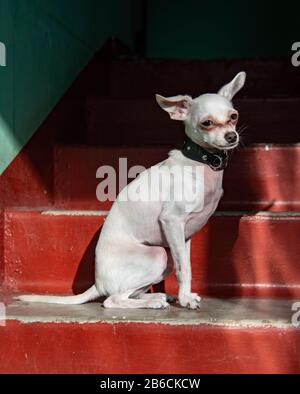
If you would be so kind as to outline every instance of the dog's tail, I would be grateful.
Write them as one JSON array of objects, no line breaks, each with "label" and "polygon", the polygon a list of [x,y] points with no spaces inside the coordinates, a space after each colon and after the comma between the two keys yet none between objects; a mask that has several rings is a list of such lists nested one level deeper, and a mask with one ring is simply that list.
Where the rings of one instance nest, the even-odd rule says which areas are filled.
[{"label": "dog's tail", "polygon": [[100,296],[94,284],[93,286],[81,294],[70,296],[59,296],[37,295],[23,295],[15,297],[15,299],[27,302],[35,302],[46,303],[75,305],[82,304],[94,300]]}]

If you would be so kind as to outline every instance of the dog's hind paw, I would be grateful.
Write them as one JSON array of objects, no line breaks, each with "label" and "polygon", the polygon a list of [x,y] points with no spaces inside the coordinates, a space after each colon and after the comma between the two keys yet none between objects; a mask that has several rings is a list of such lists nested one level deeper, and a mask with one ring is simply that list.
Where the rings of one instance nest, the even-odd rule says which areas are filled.
[{"label": "dog's hind paw", "polygon": [[150,309],[169,309],[170,307],[169,303],[165,301],[161,300],[150,300],[147,306]]}]

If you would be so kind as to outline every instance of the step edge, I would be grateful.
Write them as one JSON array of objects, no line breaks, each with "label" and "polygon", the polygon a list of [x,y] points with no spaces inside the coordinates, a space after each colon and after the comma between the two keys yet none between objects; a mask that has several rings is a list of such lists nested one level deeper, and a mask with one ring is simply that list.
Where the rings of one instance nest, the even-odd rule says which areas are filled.
[{"label": "step edge", "polygon": [[[174,145],[173,147],[172,144],[165,145],[161,145],[151,144],[146,146],[126,145],[100,145],[78,144],[54,144],[54,150],[71,149],[81,149],[79,150],[88,149],[96,149],[103,150],[120,149],[144,150],[149,150],[147,151],[155,150],[159,150],[164,151],[168,149],[174,149]],[[248,150],[246,151],[255,150],[260,150],[271,151],[297,148],[300,148],[300,143],[269,143],[253,143],[248,146],[243,147],[239,147],[239,151]]]},{"label": "step edge", "polygon": [[[216,211],[213,215],[213,217],[240,217],[244,219],[265,219],[282,220],[287,219],[296,220],[300,220],[300,211],[244,211],[238,210],[236,211]],[[46,216],[107,216],[110,210],[92,210],[86,209],[82,210],[78,209],[47,209],[29,208],[27,209],[9,208],[4,209],[4,214],[14,214],[19,213],[26,214],[34,213]]]},{"label": "step edge", "polygon": [[[153,97],[128,97],[116,96],[118,97],[100,96],[95,97],[93,96],[89,96],[86,101],[87,104],[93,103],[97,103],[103,104],[119,102],[128,102],[133,103],[135,102],[151,104],[155,103],[155,98],[153,93]],[[259,97],[250,96],[246,97],[242,97],[235,100],[237,104],[242,103],[257,103],[255,102],[264,103],[276,103],[287,102],[298,103],[300,102],[300,98],[296,96],[276,97]]]},{"label": "step edge", "polygon": [[[9,309],[32,307],[33,303],[27,303],[15,302],[8,306],[8,312],[6,319],[8,321],[17,321],[23,324],[42,323],[94,324],[128,324],[132,323],[147,324],[159,324],[173,326],[183,326],[216,327],[221,327],[230,329],[269,328],[286,329],[295,328],[290,319],[282,317],[270,317],[269,319],[259,318],[242,318],[236,321],[232,319],[217,318],[201,315],[201,311],[192,311],[182,310],[182,317],[171,317],[170,312],[178,309],[172,305],[169,310],[161,311],[150,311],[147,317],[147,311],[142,312],[146,314],[144,318],[126,316],[129,310],[110,310],[108,316],[91,317],[58,315],[47,316],[36,313],[29,315],[21,312],[22,310],[18,312],[9,311]],[[167,315],[169,312],[169,316],[157,316],[158,313]],[[99,303],[89,303],[96,305],[98,310]],[[295,300],[288,300],[292,304]],[[106,314],[108,310],[103,310]],[[74,311],[76,315],[76,307]]]}]

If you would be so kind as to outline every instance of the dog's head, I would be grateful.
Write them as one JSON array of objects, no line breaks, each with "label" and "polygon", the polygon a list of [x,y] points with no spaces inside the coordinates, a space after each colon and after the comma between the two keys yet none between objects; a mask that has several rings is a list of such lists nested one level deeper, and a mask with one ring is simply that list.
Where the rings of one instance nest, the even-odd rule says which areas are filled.
[{"label": "dog's head", "polygon": [[244,85],[246,77],[246,72],[239,72],[231,82],[225,85],[219,90],[217,94],[204,94],[194,99],[187,95],[180,95],[166,98],[160,95],[156,95],[156,99],[161,108],[168,112],[172,119],[184,121],[186,134],[195,142],[200,145],[216,149],[227,150],[235,148],[239,142],[239,136],[236,130],[237,121],[239,116],[237,110],[235,110],[231,101],[235,95]]}]

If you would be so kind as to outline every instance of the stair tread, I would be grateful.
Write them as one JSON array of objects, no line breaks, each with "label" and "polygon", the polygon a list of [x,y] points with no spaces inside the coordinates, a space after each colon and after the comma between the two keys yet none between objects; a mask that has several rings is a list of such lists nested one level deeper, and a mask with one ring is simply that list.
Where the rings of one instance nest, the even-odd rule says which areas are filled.
[{"label": "stair tread", "polygon": [[[109,212],[109,210],[80,209],[65,209],[55,208],[51,209],[47,208],[33,208],[15,207],[10,208],[6,208],[4,212],[21,213],[39,213],[43,215],[64,216],[106,216]],[[300,217],[300,211],[252,211],[248,210],[242,211],[238,210],[226,211],[219,210],[214,213],[213,216],[230,216],[259,217],[265,218],[288,217],[295,218]]]},{"label": "stair tread", "polygon": [[[159,146],[157,144],[141,146],[120,144],[120,145],[100,145],[94,144],[96,145],[84,144],[56,144],[54,149],[62,150],[67,149],[65,150],[75,149],[82,150],[97,149],[101,150],[118,149],[127,150],[125,149],[132,150],[139,150],[137,151],[146,150],[152,150],[157,148],[166,150],[167,149],[174,149],[174,145],[168,145],[161,147],[161,143]],[[263,142],[261,143],[252,143],[246,146],[239,147],[238,150],[272,150],[300,149],[300,142],[290,143],[273,143]]]},{"label": "stair tread", "polygon": [[[46,216],[106,216],[109,212],[109,210],[83,209],[67,209],[53,208],[49,209],[48,207],[44,208],[44,207],[39,208],[35,207],[34,208],[26,207],[10,207],[3,210],[7,213],[34,214],[40,214]],[[295,219],[300,218],[300,211],[262,211],[240,210],[218,210],[211,216],[218,217],[243,217],[244,219],[251,218],[263,219],[290,218]]]},{"label": "stair tread", "polygon": [[204,297],[201,302],[201,310],[185,310],[174,303],[168,310],[138,309],[105,309],[96,302],[80,305],[56,305],[37,303],[25,303],[18,301],[14,301],[7,306],[6,315],[6,320],[14,320],[24,323],[94,323],[158,323],[172,325],[191,325],[224,326],[231,328],[260,328],[269,327],[282,329],[292,327],[291,318],[293,313],[292,309],[293,300],[249,297],[220,299]]}]

